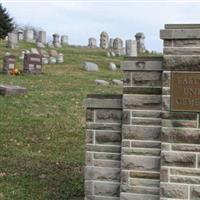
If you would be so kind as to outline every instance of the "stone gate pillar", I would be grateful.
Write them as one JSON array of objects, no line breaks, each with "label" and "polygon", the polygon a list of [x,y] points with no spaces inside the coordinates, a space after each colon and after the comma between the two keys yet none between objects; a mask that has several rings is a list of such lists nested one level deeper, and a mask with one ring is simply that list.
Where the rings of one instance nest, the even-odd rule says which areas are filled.
[{"label": "stone gate pillar", "polygon": [[122,68],[124,72],[123,103],[122,139],[121,164],[121,177],[120,196],[120,200],[159,200],[160,178],[160,153],[161,143],[160,139],[161,129],[161,122],[162,78],[162,57],[132,57],[122,62]]},{"label": "stone gate pillar", "polygon": [[162,119],[162,125],[161,140],[162,144],[161,151],[161,158],[160,199],[165,200],[169,199],[190,200],[200,199],[200,130],[199,123],[200,101],[200,25],[176,24],[178,25],[165,25],[165,29],[160,31],[160,37],[164,40],[163,73]]}]

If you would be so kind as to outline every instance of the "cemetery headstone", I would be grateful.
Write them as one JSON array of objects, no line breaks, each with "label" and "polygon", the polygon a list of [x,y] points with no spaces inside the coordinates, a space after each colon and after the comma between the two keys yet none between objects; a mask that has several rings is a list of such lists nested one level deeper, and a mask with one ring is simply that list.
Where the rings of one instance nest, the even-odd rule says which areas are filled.
[{"label": "cemetery headstone", "polygon": [[84,69],[87,71],[99,71],[98,65],[94,63],[90,62],[84,62]]},{"label": "cemetery headstone", "polygon": [[22,41],[24,38],[24,34],[23,30],[19,30],[17,33],[18,39],[18,41]]},{"label": "cemetery headstone", "polygon": [[137,53],[138,55],[144,53],[146,49],[145,46],[145,37],[144,33],[139,32],[139,34],[138,32],[135,36],[137,43]]},{"label": "cemetery headstone", "polygon": [[34,54],[33,53],[29,54],[25,54],[24,61],[23,71],[24,73],[37,74],[42,73],[42,56],[38,54]]},{"label": "cemetery headstone", "polygon": [[38,35],[38,39],[37,42],[44,44],[46,44],[46,32],[44,31],[39,31]]},{"label": "cemetery headstone", "polygon": [[35,42],[34,35],[34,31],[29,29],[28,29],[24,31],[24,38],[26,42],[34,43]]},{"label": "cemetery headstone", "polygon": [[122,81],[118,79],[113,79],[112,82],[112,84],[117,85],[123,85],[123,81]]},{"label": "cemetery headstone", "polygon": [[126,40],[126,56],[132,57],[137,56],[137,44],[135,40]]},{"label": "cemetery headstone", "polygon": [[8,33],[8,43],[7,43],[9,48],[13,49],[18,48],[18,39],[17,34],[13,33]]},{"label": "cemetery headstone", "polygon": [[51,56],[50,58],[49,56],[48,62],[49,60],[49,64],[56,64],[56,58]]},{"label": "cemetery headstone", "polygon": [[23,60],[24,59],[25,51],[22,51],[19,57],[20,60]]},{"label": "cemetery headstone", "polygon": [[27,89],[24,87],[17,86],[5,85],[0,85],[0,95],[7,96],[23,95],[27,93]]},{"label": "cemetery headstone", "polygon": [[61,45],[64,46],[68,46],[68,36],[66,35],[62,35],[61,38]]},{"label": "cemetery headstone", "polygon": [[34,54],[39,54],[38,50],[35,48],[31,48],[31,53]]},{"label": "cemetery headstone", "polygon": [[50,56],[53,57],[57,58],[58,56],[58,52],[55,50],[50,50]]},{"label": "cemetery headstone", "polygon": [[110,63],[109,65],[109,69],[113,71],[116,71],[117,69],[116,65],[114,64],[116,63]]},{"label": "cemetery headstone", "polygon": [[109,36],[107,32],[102,32],[100,35],[100,47],[104,49],[107,49],[108,47],[109,40]]},{"label": "cemetery headstone", "polygon": [[113,44],[114,40],[115,39],[111,38],[109,40],[109,48],[112,49],[113,49]]},{"label": "cemetery headstone", "polygon": [[3,60],[3,73],[7,74],[11,74],[9,73],[15,68],[16,62],[16,57],[13,55],[6,55]]},{"label": "cemetery headstone", "polygon": [[88,39],[88,47],[91,48],[96,48],[97,46],[97,42],[95,38],[92,37]]},{"label": "cemetery headstone", "polygon": [[42,49],[39,50],[41,55],[43,56],[41,57],[47,57],[48,59],[49,55],[48,52],[46,50]]},{"label": "cemetery headstone", "polygon": [[59,63],[63,63],[64,61],[64,55],[61,53],[59,53],[56,60],[58,64]]},{"label": "cemetery headstone", "polygon": [[53,34],[53,43],[54,47],[59,48],[61,47],[60,40],[60,36],[57,34]]},{"label": "cemetery headstone", "polygon": [[120,38],[115,38],[113,44],[113,50],[117,56],[120,56],[124,54],[123,44],[123,40]]},{"label": "cemetery headstone", "polygon": [[100,85],[109,85],[109,82],[104,80],[97,80],[99,79],[95,80],[95,84]]}]

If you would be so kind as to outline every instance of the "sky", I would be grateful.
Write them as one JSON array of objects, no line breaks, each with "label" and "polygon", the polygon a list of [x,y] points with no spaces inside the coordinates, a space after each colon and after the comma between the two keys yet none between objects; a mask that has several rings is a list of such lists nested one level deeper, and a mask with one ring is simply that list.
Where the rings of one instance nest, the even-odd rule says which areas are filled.
[{"label": "sky", "polygon": [[200,23],[200,1],[166,0],[160,1],[142,0],[106,0],[72,0],[74,1],[66,0],[31,0],[0,0],[3,5],[18,24],[24,25],[28,24],[42,29],[46,31],[49,39],[51,39],[53,33],[57,33],[61,35],[69,35],[69,44],[82,45],[87,45],[89,37],[95,37],[99,44],[99,36],[102,31],[106,31],[109,35],[110,38],[120,37],[124,40],[129,39],[135,39],[134,35],[138,32],[143,32],[145,35],[145,44],[147,49],[151,51],[152,50],[160,52],[162,51],[162,41],[159,37],[159,31],[164,28],[164,24],[175,23]]}]

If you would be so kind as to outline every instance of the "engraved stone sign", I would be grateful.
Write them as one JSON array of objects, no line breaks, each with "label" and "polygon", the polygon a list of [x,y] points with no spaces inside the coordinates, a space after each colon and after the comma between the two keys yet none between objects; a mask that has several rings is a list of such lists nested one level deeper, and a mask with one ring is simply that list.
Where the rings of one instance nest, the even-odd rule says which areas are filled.
[{"label": "engraved stone sign", "polygon": [[196,112],[200,112],[200,72],[172,72],[171,83],[171,110],[174,111],[183,111]]},{"label": "engraved stone sign", "polygon": [[3,72],[7,74],[10,74],[11,70],[13,70],[15,68],[16,62],[16,57],[13,55],[7,55],[9,56],[5,56],[3,62]]},{"label": "engraved stone sign", "polygon": [[36,74],[42,73],[42,56],[37,54],[25,54],[24,63],[23,72],[27,73]]}]

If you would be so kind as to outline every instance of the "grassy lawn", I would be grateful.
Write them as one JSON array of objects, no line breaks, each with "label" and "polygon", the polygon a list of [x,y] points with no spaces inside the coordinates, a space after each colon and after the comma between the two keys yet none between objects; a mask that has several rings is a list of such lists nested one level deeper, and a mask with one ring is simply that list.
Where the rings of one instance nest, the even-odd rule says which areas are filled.
[{"label": "grassy lawn", "polygon": [[[84,192],[84,176],[83,174],[84,160],[85,120],[85,110],[82,103],[88,93],[121,93],[122,88],[119,86],[98,86],[93,83],[95,79],[111,80],[115,78],[121,79],[123,74],[119,71],[115,72],[108,70],[108,64],[112,61],[119,65],[121,58],[107,58],[105,51],[98,49],[74,48],[61,48],[57,51],[64,53],[65,63],[57,65],[48,65],[44,66],[44,74],[40,75],[33,75],[9,76],[0,74],[0,84],[12,84],[27,87],[29,93],[25,96],[11,97],[6,97],[0,96],[0,200],[38,200],[42,199],[55,200],[83,200]],[[10,50],[5,47],[5,42],[0,42],[0,68],[2,68],[2,59],[5,52],[10,51],[18,57],[22,49],[29,49],[34,45],[30,44],[21,44],[20,49],[16,50]],[[82,65],[83,61],[92,61],[98,64],[100,68],[100,72],[87,72],[83,70]],[[18,67],[22,68],[22,62],[18,60]]]}]

